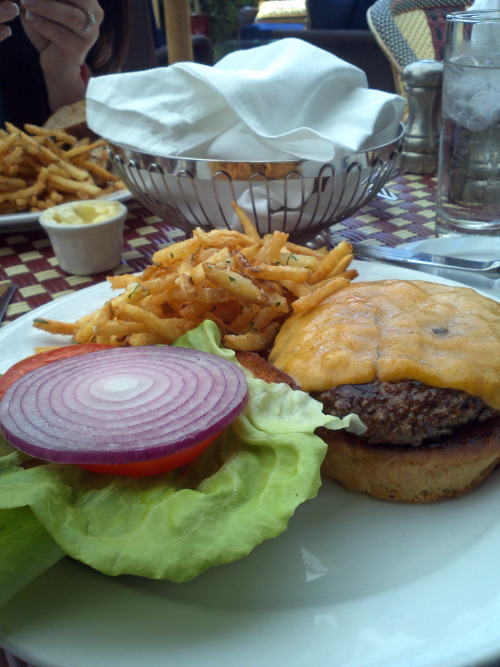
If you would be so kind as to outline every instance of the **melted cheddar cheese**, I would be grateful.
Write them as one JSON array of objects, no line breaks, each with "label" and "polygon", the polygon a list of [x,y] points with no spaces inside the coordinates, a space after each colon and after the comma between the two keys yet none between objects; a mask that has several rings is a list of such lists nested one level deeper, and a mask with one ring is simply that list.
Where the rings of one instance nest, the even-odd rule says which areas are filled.
[{"label": "melted cheddar cheese", "polygon": [[459,389],[480,398],[492,408],[500,409],[500,304],[468,288],[454,287],[422,281],[381,281],[352,283],[309,312],[294,315],[285,322],[276,339],[268,361],[288,374],[306,391],[321,391],[343,384],[356,384],[380,381],[416,380],[435,387]]}]

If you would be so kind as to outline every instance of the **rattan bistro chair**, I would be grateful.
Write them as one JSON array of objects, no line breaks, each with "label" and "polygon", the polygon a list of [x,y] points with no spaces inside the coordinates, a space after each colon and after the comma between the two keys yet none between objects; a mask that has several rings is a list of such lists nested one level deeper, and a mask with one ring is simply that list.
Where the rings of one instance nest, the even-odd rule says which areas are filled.
[{"label": "rattan bistro chair", "polygon": [[370,30],[391,64],[397,93],[405,95],[401,80],[401,71],[407,65],[415,61],[429,59],[441,61],[443,56],[446,14],[462,10],[469,6],[461,0],[377,0],[367,11],[367,19]]}]

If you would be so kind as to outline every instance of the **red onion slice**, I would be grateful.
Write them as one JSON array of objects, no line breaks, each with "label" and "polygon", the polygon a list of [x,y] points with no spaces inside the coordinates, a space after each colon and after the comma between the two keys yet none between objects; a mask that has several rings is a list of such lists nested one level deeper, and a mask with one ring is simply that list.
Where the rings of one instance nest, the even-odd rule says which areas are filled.
[{"label": "red onion slice", "polygon": [[234,364],[209,353],[178,347],[159,346],[121,348],[91,353],[61,360],[41,367],[26,374],[9,387],[0,403],[0,427],[6,438],[13,446],[30,455],[57,463],[86,464],[130,463],[154,459],[172,454],[224,429],[241,413],[248,399],[247,384],[243,371]]}]

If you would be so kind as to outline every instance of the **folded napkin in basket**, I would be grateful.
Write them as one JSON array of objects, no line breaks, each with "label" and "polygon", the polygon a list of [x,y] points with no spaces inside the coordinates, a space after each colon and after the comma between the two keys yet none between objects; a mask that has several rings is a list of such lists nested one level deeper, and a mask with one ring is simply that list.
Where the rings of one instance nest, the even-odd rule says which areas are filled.
[{"label": "folded napkin in basket", "polygon": [[244,161],[263,161],[301,159],[329,161],[351,154],[356,151],[385,143],[395,138],[405,105],[403,98],[393,94],[369,89],[364,71],[300,39],[288,38],[263,46],[231,53],[211,67],[195,63],[177,63],[171,66],[138,72],[108,75],[91,79],[87,90],[87,123],[96,133],[123,147],[155,155],[180,156],[193,158]]}]

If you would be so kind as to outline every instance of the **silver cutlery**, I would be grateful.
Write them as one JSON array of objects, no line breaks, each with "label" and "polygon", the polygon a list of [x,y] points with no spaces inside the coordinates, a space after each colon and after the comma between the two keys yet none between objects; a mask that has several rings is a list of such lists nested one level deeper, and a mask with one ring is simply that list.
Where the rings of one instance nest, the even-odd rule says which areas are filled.
[{"label": "silver cutlery", "polygon": [[16,290],[16,287],[11,283],[4,283],[0,285],[0,322],[1,322],[5,313],[7,307],[12,297]]},{"label": "silver cutlery", "polygon": [[484,275],[492,274],[491,278],[496,274],[500,275],[500,260],[479,261],[414,251],[401,248],[395,248],[384,246],[375,246],[362,243],[351,243],[355,256],[404,265],[419,266],[424,266],[443,269],[450,269],[466,271],[478,273]]}]

